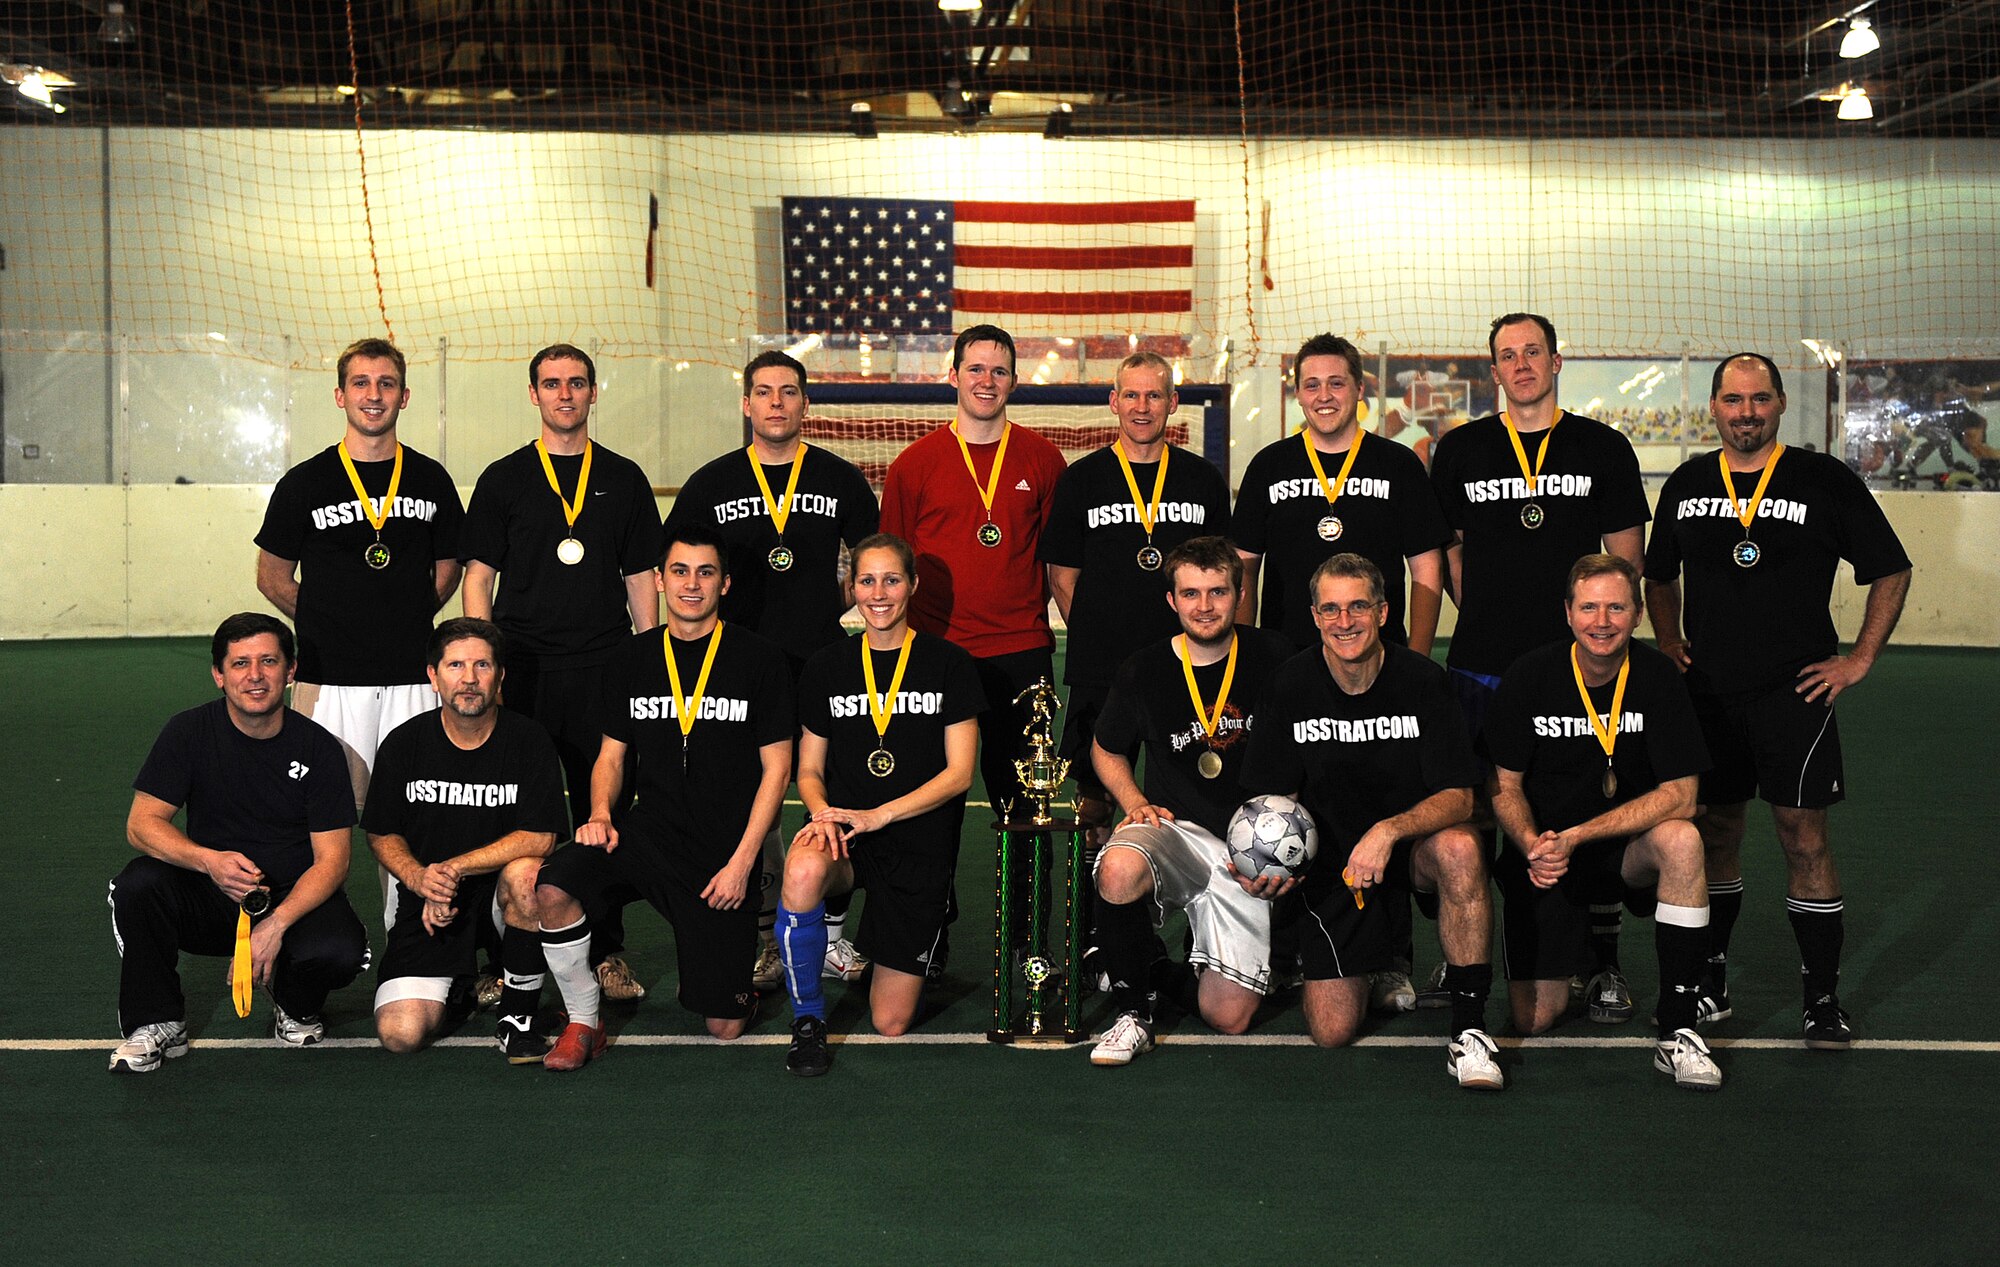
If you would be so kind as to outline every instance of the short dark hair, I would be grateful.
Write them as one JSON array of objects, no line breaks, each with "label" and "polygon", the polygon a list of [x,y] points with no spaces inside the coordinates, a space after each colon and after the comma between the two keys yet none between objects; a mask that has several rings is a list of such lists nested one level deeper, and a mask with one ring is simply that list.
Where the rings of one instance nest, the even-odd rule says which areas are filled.
[{"label": "short dark hair", "polygon": [[1761,364],[1768,372],[1774,392],[1781,397],[1785,396],[1782,374],[1776,364],[1767,356],[1754,352],[1739,352],[1728,356],[1718,363],[1712,375],[1711,400],[1719,395],[1722,378],[1727,367],[1736,361],[1751,360]]},{"label": "short dark hair", "polygon": [[558,343],[545,348],[535,354],[528,368],[528,375],[531,387],[539,387],[539,369],[544,362],[551,359],[577,359],[585,366],[589,383],[593,388],[596,384],[596,372],[594,362],[590,356],[582,350],[570,344]]},{"label": "short dark hair", "polygon": [[1358,384],[1365,381],[1365,369],[1361,353],[1357,347],[1345,338],[1329,333],[1321,333],[1309,337],[1300,347],[1294,358],[1292,370],[1293,384],[1295,391],[1299,383],[1303,361],[1309,357],[1318,356],[1338,356],[1347,360],[1351,373]]},{"label": "short dark hair", "polygon": [[1014,340],[1006,330],[991,324],[980,324],[969,327],[958,335],[954,344],[951,367],[955,371],[960,367],[966,347],[973,343],[985,341],[998,343],[1005,348],[1009,357],[1010,370],[1015,368],[1017,357]]},{"label": "short dark hair", "polygon": [[674,544],[684,544],[699,548],[710,548],[716,552],[721,574],[726,577],[730,574],[728,548],[720,534],[701,524],[690,522],[684,522],[674,525],[668,530],[658,566],[663,568]]},{"label": "short dark hair", "polygon": [[801,362],[783,351],[767,350],[753,357],[744,367],[742,378],[743,394],[748,396],[755,373],[763,368],[785,368],[796,376],[800,392],[805,392],[807,385],[807,371]]},{"label": "short dark hair", "polygon": [[905,539],[894,534],[879,532],[866,537],[851,548],[850,559],[857,561],[864,552],[874,549],[889,549],[897,555],[906,575],[914,581],[916,574],[916,563],[913,549]]},{"label": "short dark hair", "polygon": [[289,665],[296,661],[296,645],[291,628],[276,617],[260,612],[239,612],[226,617],[216,628],[211,641],[211,657],[213,668],[221,670],[230,644],[266,634],[276,636],[284,661]]},{"label": "short dark hair", "polygon": [[433,631],[429,640],[426,659],[427,664],[434,668],[440,665],[449,646],[455,642],[470,639],[480,639],[488,644],[495,667],[505,669],[505,638],[501,629],[490,621],[468,617],[458,617],[441,622]]},{"label": "short dark hair", "polygon": [[1586,580],[1601,576],[1616,575],[1624,577],[1630,585],[1635,607],[1643,601],[1639,571],[1630,561],[1622,557],[1606,553],[1594,553],[1581,556],[1569,571],[1565,588],[1565,605],[1573,602],[1578,585]]},{"label": "short dark hair", "polygon": [[1231,541],[1219,535],[1190,538],[1171,549],[1162,563],[1162,570],[1167,580],[1169,593],[1176,585],[1175,573],[1184,566],[1202,570],[1225,572],[1228,576],[1232,587],[1240,593],[1243,583],[1243,563],[1239,551]]},{"label": "short dark hair", "polygon": [[351,361],[357,358],[388,359],[395,364],[398,376],[407,388],[407,369],[405,356],[391,341],[377,337],[368,337],[353,342],[340,353],[337,362],[337,384],[344,388],[347,369]]},{"label": "short dark hair", "polygon": [[1385,600],[1386,590],[1383,574],[1374,562],[1359,554],[1348,552],[1334,555],[1323,561],[1312,574],[1308,584],[1309,606],[1318,605],[1318,586],[1322,579],[1334,578],[1345,579],[1362,579],[1368,583],[1373,601],[1379,603]]},{"label": "short dark hair", "polygon": [[1552,355],[1557,353],[1558,336],[1552,322],[1544,316],[1527,312],[1510,312],[1493,320],[1489,330],[1489,357],[1497,360],[1497,333],[1508,325],[1531,321],[1539,326],[1545,338],[1548,352]]}]

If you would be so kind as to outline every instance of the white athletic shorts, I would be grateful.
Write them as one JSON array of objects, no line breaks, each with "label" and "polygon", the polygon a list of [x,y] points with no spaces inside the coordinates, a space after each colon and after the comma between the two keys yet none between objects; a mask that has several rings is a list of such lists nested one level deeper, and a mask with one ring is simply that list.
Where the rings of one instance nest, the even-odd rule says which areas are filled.
[{"label": "white athletic shorts", "polygon": [[[294,685],[291,706],[329,731],[340,742],[347,759],[357,813],[364,807],[373,762],[381,740],[405,721],[439,707],[439,697],[429,683],[386,686],[341,686],[300,683]],[[397,904],[394,878],[386,868],[377,867],[383,891],[385,929],[394,925]]]},{"label": "white athletic shorts", "polygon": [[1147,859],[1153,878],[1154,926],[1162,925],[1171,909],[1185,910],[1194,939],[1188,962],[1199,969],[1216,971],[1234,983],[1261,994],[1270,993],[1272,902],[1246,893],[1228,868],[1228,851],[1223,842],[1199,825],[1174,821],[1155,827],[1132,823],[1116,831],[1099,852],[1099,866],[1106,851],[1122,847],[1137,851]]}]

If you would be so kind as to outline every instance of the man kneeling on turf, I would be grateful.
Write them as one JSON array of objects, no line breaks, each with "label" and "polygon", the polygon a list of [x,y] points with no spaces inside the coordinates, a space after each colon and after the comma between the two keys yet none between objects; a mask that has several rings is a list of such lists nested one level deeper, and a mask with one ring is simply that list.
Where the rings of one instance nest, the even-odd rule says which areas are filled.
[{"label": "man kneeling on turf", "polygon": [[1655,1067],[1686,1089],[1718,1090],[1723,1077],[1694,1027],[1710,922],[1702,843],[1693,824],[1698,778],[1711,764],[1692,703],[1674,662],[1631,638],[1641,614],[1637,569],[1620,557],[1596,553],[1579,559],[1569,573],[1564,609],[1574,638],[1530,652],[1509,668],[1489,708],[1482,739],[1496,769],[1495,815],[1509,842],[1495,868],[1507,913],[1504,932],[1514,1024],[1524,1034],[1542,1033],[1561,1019],[1569,1004],[1568,978],[1589,963],[1589,894],[1622,889],[1635,914],[1653,913],[1660,974]]},{"label": "man kneeling on turf", "polygon": [[[752,973],[757,937],[757,905],[746,901],[764,837],[775,826],[790,775],[794,712],[789,671],[779,647],[746,628],[719,620],[719,603],[729,584],[726,546],[710,529],[687,523],[669,531],[665,559],[654,580],[666,599],[666,623],[624,642],[605,667],[600,711],[603,739],[591,780],[591,814],[574,839],[542,868],[537,895],[544,953],[570,1019],[544,1064],[553,1071],[575,1070],[605,1050],[607,1041],[599,1016],[601,988],[588,963],[592,921],[604,918],[610,893],[628,885],[670,921],[675,933],[681,1003],[703,1017],[711,1036],[728,1040],[742,1035],[756,1009]],[[636,757],[637,800],[615,819],[628,751]]]},{"label": "man kneeling on turf", "polygon": [[[1246,797],[1238,778],[1252,729],[1254,704],[1293,646],[1278,633],[1233,623],[1244,575],[1241,555],[1229,540],[1208,535],[1174,547],[1164,561],[1168,601],[1183,633],[1137,651],[1119,670],[1096,722],[1091,755],[1098,778],[1125,815],[1098,857],[1094,877],[1098,892],[1097,939],[1117,1016],[1090,1055],[1096,1066],[1122,1066],[1153,1046],[1154,1003],[1164,993],[1223,1033],[1242,1034],[1270,986],[1272,899],[1294,885],[1292,879],[1243,880],[1232,871],[1223,838],[1234,810]],[[1155,931],[1173,909],[1185,910],[1194,939],[1187,966],[1156,955]],[[1145,758],[1144,791],[1134,777],[1135,753]]]},{"label": "man kneeling on turf", "polygon": [[[295,1047],[317,1044],[325,1032],[319,1014],[330,991],[355,979],[366,960],[367,936],[341,890],[348,870],[354,798],[343,751],[330,732],[284,705],[284,692],[295,668],[294,635],[280,620],[260,612],[226,617],[211,639],[212,676],[223,697],[177,715],[163,728],[137,778],[127,825],[127,841],[144,855],[130,862],[110,884],[114,936],[121,956],[118,1014],[125,1038],[111,1054],[111,1072],[145,1073],[189,1051],[177,962],[180,952],[229,957],[243,914],[253,916],[248,945],[251,979],[271,992],[275,1037]],[[185,828],[173,821],[185,807]]]},{"label": "man kneeling on turf", "polygon": [[399,725],[381,743],[362,821],[377,860],[395,879],[386,921],[389,931],[374,1004],[377,1035],[390,1052],[413,1052],[431,1042],[447,1022],[447,1002],[455,986],[469,988],[482,949],[499,951],[504,980],[497,1039],[512,1063],[539,1063],[548,1044],[532,1027],[544,972],[533,898],[536,872],[569,824],[557,751],[539,722],[497,705],[504,674],[504,639],[499,628],[483,620],[460,618],[440,623],[430,638],[426,671],[442,707]]}]

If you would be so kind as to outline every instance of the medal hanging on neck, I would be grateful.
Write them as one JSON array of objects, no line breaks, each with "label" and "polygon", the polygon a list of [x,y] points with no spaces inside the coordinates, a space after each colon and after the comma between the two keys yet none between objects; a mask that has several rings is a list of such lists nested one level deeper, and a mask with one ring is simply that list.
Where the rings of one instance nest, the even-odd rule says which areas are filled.
[{"label": "medal hanging on neck", "polygon": [[794,552],[784,543],[783,537],[800,477],[807,446],[801,441],[791,465],[783,500],[774,500],[770,483],[756,455],[754,445],[745,448],[766,508],[779,538],[779,543],[768,552],[767,562],[773,571],[786,572],[795,564]]},{"label": "medal hanging on neck", "polygon": [[1553,434],[1564,413],[1558,408],[1550,425],[1543,434],[1534,464],[1530,467],[1519,432],[1512,422],[1510,411],[1502,411],[1501,418],[1527,487],[1528,500],[1521,507],[1519,516],[1522,526],[1530,530],[1539,529],[1546,520],[1546,511],[1534,500],[1539,490],[1539,476]]},{"label": "medal hanging on neck", "polygon": [[895,712],[914,640],[914,631],[906,629],[887,693],[878,699],[872,652],[865,633],[860,637],[863,674],[871,716],[877,735],[877,745],[867,758],[866,765],[871,775],[884,778],[893,773],[896,764],[894,756],[886,747],[886,732]]},{"label": "medal hanging on neck", "polygon": [[584,503],[593,460],[594,442],[586,440],[573,502],[563,497],[550,455],[542,439],[538,437],[534,443],[549,485],[563,506],[568,534],[557,546],[556,555],[563,564],[573,566],[581,562],[585,555],[585,547],[575,534],[574,526]]},{"label": "medal hanging on neck", "polygon": [[1221,756],[1214,748],[1215,735],[1232,685],[1237,665],[1240,642],[1238,635],[1233,631],[1222,682],[1212,710],[1203,703],[1195,677],[1190,650],[1185,634],[1181,636],[1178,652],[1184,672],[1185,682],[1207,745],[1197,760],[1196,767],[1201,777],[1212,780],[1220,776],[1224,767]]},{"label": "medal hanging on neck", "polygon": [[1746,504],[1738,501],[1726,449],[1717,451],[1723,486],[1731,506],[1744,530],[1744,539],[1732,547],[1731,558],[1741,568],[1748,569],[1757,565],[1762,559],[1762,549],[1749,535],[1785,446],[1778,443],[1773,449],[1760,477]]},{"label": "medal hanging on neck", "polygon": [[1335,479],[1329,483],[1313,441],[1310,426],[1301,433],[1309,462],[1326,498],[1329,513],[1318,521],[1316,529],[1321,540],[1330,543],[1338,541],[1344,533],[1344,523],[1331,512],[1344,488],[1362,445],[1363,432],[1357,427],[1343,463]]},{"label": "medal hanging on neck", "polygon": [[399,442],[396,446],[390,479],[386,492],[377,504],[369,498],[354,462],[343,442],[336,446],[341,462],[360,503],[364,515],[375,533],[374,541],[364,548],[363,557],[366,566],[375,571],[386,569],[391,561],[391,552],[381,539],[381,532],[393,507],[399,489],[404,460],[404,451]]},{"label": "medal hanging on neck", "polygon": [[673,650],[674,639],[669,629],[661,628],[663,651],[679,728],[683,739],[682,762],[684,774],[687,769],[690,733],[700,709],[723,631],[723,622],[718,621],[710,636],[698,677],[691,694],[683,696],[682,685]]},{"label": "medal hanging on neck", "polygon": [[1146,535],[1146,542],[1136,555],[1137,566],[1146,571],[1157,571],[1162,564],[1163,554],[1153,545],[1152,538],[1165,483],[1171,448],[1163,444],[1149,503],[1142,499],[1133,467],[1123,448],[1121,438],[1112,445],[1132,499],[1133,505]]},{"label": "medal hanging on neck", "polygon": [[969,474],[980,497],[986,513],[986,520],[976,529],[976,539],[983,547],[994,548],[1001,544],[1004,536],[1000,526],[993,521],[992,510],[1011,433],[1012,423],[1004,423],[989,476],[982,485],[967,444],[955,421],[951,429]]},{"label": "medal hanging on neck", "polygon": [[1577,647],[1572,643],[1570,654],[1573,676],[1589,722],[1605,757],[1605,768],[1600,785],[1606,800],[1615,799],[1618,784],[1612,765],[1614,750],[1620,727],[1623,700],[1631,667],[1629,650],[1618,672],[1608,719],[1600,718],[1590,698],[1588,688],[1581,670]]}]

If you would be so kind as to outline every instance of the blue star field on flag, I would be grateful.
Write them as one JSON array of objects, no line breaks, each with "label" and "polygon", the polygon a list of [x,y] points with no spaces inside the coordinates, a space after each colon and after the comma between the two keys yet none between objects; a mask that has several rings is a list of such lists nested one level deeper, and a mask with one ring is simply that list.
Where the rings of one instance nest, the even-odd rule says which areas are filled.
[{"label": "blue star field on flag", "polygon": [[948,201],[866,198],[783,198],[781,208],[786,325],[790,334],[878,334],[885,337],[953,332],[953,204]]}]

